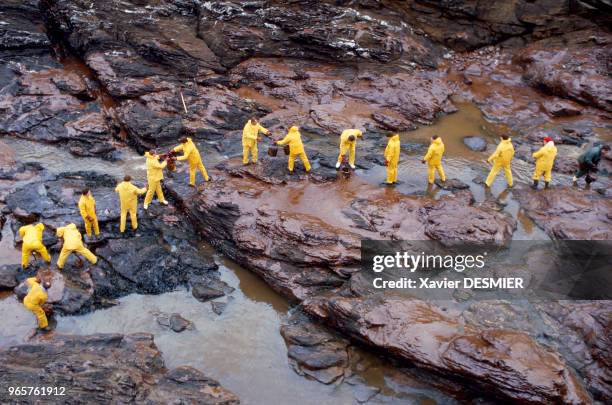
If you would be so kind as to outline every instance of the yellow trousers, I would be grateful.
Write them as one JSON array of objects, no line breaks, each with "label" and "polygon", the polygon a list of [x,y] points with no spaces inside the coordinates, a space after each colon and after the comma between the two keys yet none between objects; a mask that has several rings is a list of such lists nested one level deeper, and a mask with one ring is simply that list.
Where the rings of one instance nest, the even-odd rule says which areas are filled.
[{"label": "yellow trousers", "polygon": [[34,245],[30,244],[24,244],[22,247],[22,253],[21,264],[22,268],[26,268],[29,264],[29,258],[32,252],[36,252],[41,255],[42,258],[48,263],[50,263],[50,256],[46,248],[42,243],[39,243]]},{"label": "yellow trousers", "polygon": [[354,144],[352,146],[346,147],[341,147],[337,162],[342,164],[342,158],[348,154],[348,161],[351,166],[355,166],[356,148]]},{"label": "yellow trousers", "polygon": [[161,202],[165,201],[165,199],[162,188],[161,183],[161,181],[156,181],[154,182],[149,182],[148,185],[148,189],[145,197],[144,204],[144,205],[148,205],[152,202],[153,198],[153,195],[156,194],[158,200]]},{"label": "yellow trousers", "polygon": [[435,179],[435,172],[437,171],[439,176],[442,181],[446,181],[446,177],[443,168],[441,164],[433,165],[428,164],[428,182],[429,184],[433,184]]},{"label": "yellow trousers", "polygon": [[137,215],[137,206],[131,207],[123,207],[122,205],[120,212],[120,231],[122,234],[125,230],[127,217],[128,211],[130,215],[132,230],[136,230],[138,226]]},{"label": "yellow trousers", "polygon": [[293,172],[294,168],[294,164],[296,157],[300,158],[303,164],[306,171],[308,172],[311,170],[311,166],[305,152],[301,152],[301,153],[294,154],[290,154],[289,157],[288,164],[288,168],[290,172]]},{"label": "yellow trousers", "polygon": [[545,182],[550,182],[552,178],[552,168],[545,169],[539,168],[538,169],[537,164],[533,175],[533,180],[539,180],[543,175],[544,177]]},{"label": "yellow trousers", "polygon": [[[200,162],[199,164],[195,165],[189,165],[189,184],[191,185],[195,185],[196,176],[196,172],[199,170],[206,182],[210,179],[205,168],[203,164]],[[256,162],[256,156],[255,158],[254,162],[255,160]]]},{"label": "yellow trousers", "polygon": [[249,161],[249,153],[251,154],[253,163],[257,163],[258,158],[258,154],[257,139],[243,139],[243,164],[247,164]]},{"label": "yellow trousers", "polygon": [[92,232],[92,228],[93,226],[93,231],[96,236],[98,236],[100,232],[99,230],[99,226],[97,217],[93,216],[93,221],[89,221],[86,219],[84,219],[85,230],[87,236],[91,237]]},{"label": "yellow trousers", "polygon": [[39,328],[46,328],[48,325],[48,320],[46,315],[44,311],[40,305],[34,305],[30,304],[25,301],[24,300],[24,305],[29,311],[33,312],[37,319]]},{"label": "yellow trousers", "polygon": [[389,162],[386,169],[387,171],[387,181],[385,181],[389,184],[394,183],[397,181],[397,174],[398,162]]},{"label": "yellow trousers", "polygon": [[81,255],[87,259],[90,263],[95,264],[97,263],[97,257],[88,249],[82,245],[76,249],[68,249],[62,248],[57,263],[58,268],[61,269],[63,268],[65,263],[69,256],[73,253],[77,253]]},{"label": "yellow trousers", "polygon": [[513,187],[513,178],[511,170],[510,164],[507,165],[503,165],[495,163],[492,168],[485,182],[488,187],[491,187],[492,184],[500,170],[503,168],[509,187]]}]

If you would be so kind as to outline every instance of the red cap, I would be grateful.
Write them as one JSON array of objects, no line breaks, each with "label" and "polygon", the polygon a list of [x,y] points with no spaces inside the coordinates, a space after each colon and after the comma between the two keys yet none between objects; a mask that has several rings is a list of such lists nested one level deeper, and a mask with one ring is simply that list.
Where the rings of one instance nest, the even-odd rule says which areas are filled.
[{"label": "red cap", "polygon": [[549,142],[553,141],[553,138],[552,138],[548,136],[544,138],[544,142]]}]

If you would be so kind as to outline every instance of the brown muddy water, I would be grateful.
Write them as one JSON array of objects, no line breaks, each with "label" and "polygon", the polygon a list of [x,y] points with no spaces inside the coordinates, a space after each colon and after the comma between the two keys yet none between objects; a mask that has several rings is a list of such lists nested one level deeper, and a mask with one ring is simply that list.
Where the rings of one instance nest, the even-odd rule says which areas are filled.
[{"label": "brown muddy water", "polygon": [[[117,306],[81,316],[59,317],[57,331],[61,333],[87,334],[105,332],[131,333],[136,332],[152,332],[168,367],[190,365],[201,370],[235,393],[247,404],[291,403],[316,404],[355,404],[355,388],[345,384],[327,386],[300,376],[294,372],[288,362],[286,346],[279,332],[280,325],[291,309],[288,302],[271,290],[261,279],[220,256],[216,256],[223,280],[235,288],[222,315],[215,315],[209,304],[198,301],[185,289],[155,296],[133,295],[122,298]],[[458,102],[459,112],[439,118],[434,125],[401,134],[402,142],[419,143],[426,147],[432,134],[440,134],[446,145],[444,164],[448,178],[458,178],[468,184],[478,202],[493,197],[520,223],[513,239],[545,240],[549,238],[523,214],[511,191],[506,189],[503,177],[498,177],[490,194],[486,193],[479,179],[485,178],[489,168],[484,161],[506,129],[487,122],[475,105]],[[111,163],[93,158],[76,158],[56,147],[13,139],[5,139],[19,162],[36,161],[54,173],[89,169],[119,177],[129,174],[142,183],[145,179],[144,159],[127,148],[121,148],[121,161]],[[397,384],[398,371],[383,360],[357,349],[362,360],[352,365],[352,371],[363,379],[365,386],[381,391],[369,403],[451,404],[457,401],[434,389],[412,380],[402,374],[403,384]],[[31,333],[35,323],[33,316],[9,293],[0,296],[0,312],[5,326],[0,331],[0,347],[18,343]],[[403,151],[399,169],[400,184],[394,192],[439,198],[446,192],[434,189],[427,190],[426,167],[420,163],[421,153]],[[386,169],[379,165],[367,171],[358,170],[339,196],[325,194],[319,206],[337,207],[338,200],[349,201],[360,188],[383,182]],[[157,324],[155,314],[175,312],[192,321],[196,328],[177,334]],[[21,255],[13,246],[12,232],[6,224],[0,244],[0,264],[18,263]],[[291,195],[291,204],[297,212],[311,210],[312,206],[307,197],[316,185],[310,183]],[[473,152],[463,145],[462,138],[471,135],[483,136],[490,145],[488,152]],[[529,183],[533,165],[516,159],[513,168],[516,182]],[[202,144],[207,166],[211,166],[223,157]],[[329,209],[330,221],[339,220],[335,210]],[[556,181],[569,181],[569,176],[557,175]]]}]

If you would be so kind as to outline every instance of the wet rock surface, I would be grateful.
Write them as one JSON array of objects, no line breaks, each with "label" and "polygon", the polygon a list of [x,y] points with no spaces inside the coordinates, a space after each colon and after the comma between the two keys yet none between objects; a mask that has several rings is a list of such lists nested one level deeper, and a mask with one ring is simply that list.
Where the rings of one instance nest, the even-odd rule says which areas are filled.
[{"label": "wet rock surface", "polygon": [[[148,212],[139,211],[139,226],[137,231],[126,231],[125,236],[118,233],[119,217],[119,201],[114,189],[116,182],[112,177],[87,172],[80,172],[57,175],[46,174],[44,182],[34,182],[15,190],[7,196],[6,202],[14,235],[22,224],[41,221],[45,226],[43,239],[53,258],[51,275],[57,291],[51,298],[59,312],[71,314],[87,312],[97,307],[108,305],[111,300],[130,293],[158,294],[172,290],[181,285],[187,285],[196,276],[201,284],[215,283],[218,278],[217,266],[211,258],[201,255],[195,243],[197,238],[194,230],[182,222],[182,216],[171,207],[151,206]],[[101,230],[100,237],[93,239],[84,236],[85,245],[100,259],[94,267],[87,262],[81,264],[74,254],[68,260],[66,267],[60,273],[54,266],[60,247],[54,230],[71,222],[76,224],[84,235],[82,220],[76,206],[81,190],[88,186],[96,199],[98,218]],[[27,271],[18,273],[19,281],[44,267],[42,262]]]},{"label": "wet rock surface", "polygon": [[[480,204],[459,178],[446,181],[441,198],[406,196],[392,189],[381,190],[353,178],[341,179],[335,171],[339,133],[348,126],[366,129],[357,164],[362,171],[381,169],[385,131],[409,131],[455,109],[451,95],[476,103],[485,117],[513,135],[518,159],[532,164],[531,151],[548,135],[563,147],[555,166],[557,173],[572,174],[579,146],[591,143],[609,128],[610,92],[608,69],[610,34],[604,29],[609,6],[603,1],[515,2],[388,1],[316,2],[157,1],[153,3],[63,0],[8,2],[0,4],[0,134],[66,147],[74,156],[94,156],[110,160],[121,158],[116,149],[125,142],[140,152],[150,148],[164,150],[184,134],[194,137],[203,152],[234,158],[241,155],[240,133],[245,121],[255,114],[277,139],[292,125],[299,123],[314,171],[307,175],[298,161],[295,175],[287,174],[285,156],[261,160],[269,140],[260,143],[260,165],[244,167],[232,159],[211,172],[214,181],[189,189],[182,173],[165,183],[176,207],[151,206],[147,213],[140,212],[138,232],[119,236],[115,179],[89,173],[52,175],[36,165],[15,163],[0,142],[0,226],[7,220],[13,232],[22,224],[41,220],[46,226],[45,241],[55,260],[59,247],[53,230],[71,221],[82,227],[76,206],[80,189],[89,186],[97,200],[102,237],[85,242],[101,261],[94,267],[71,259],[61,274],[39,262],[23,273],[17,263],[0,268],[0,287],[24,295],[17,283],[37,272],[53,280],[50,298],[59,314],[82,313],[115,304],[115,298],[131,293],[157,294],[187,285],[196,299],[210,302],[214,312],[221,315],[232,292],[218,277],[213,259],[200,254],[196,241],[207,240],[220,252],[261,276],[274,290],[303,305],[312,317],[282,327],[291,361],[297,372],[325,383],[344,381],[354,385],[358,403],[374,398],[378,391],[345,374],[350,355],[348,340],[316,326],[321,320],[356,341],[422,369],[424,379],[453,380],[440,388],[458,393],[467,387],[503,400],[530,403],[590,403],[585,386],[597,400],[610,400],[609,311],[606,306],[557,304],[543,310],[502,303],[474,305],[463,311],[457,303],[433,305],[405,297],[382,299],[373,296],[358,269],[360,239],[461,240],[507,245],[519,224],[491,200]],[[607,168],[591,191],[565,188],[535,192],[519,187],[512,190],[525,214],[554,239],[610,239]],[[168,403],[167,390],[175,390],[192,402],[192,382],[209,394],[208,380],[180,367],[159,380],[162,387],[128,397]],[[402,145],[403,153],[422,152],[423,144],[409,142]],[[487,136],[469,148],[482,152],[493,146]],[[169,316],[162,323],[180,330],[186,322]],[[477,49],[473,52],[454,53],[444,46],[458,50]],[[224,394],[216,399],[233,404]]]},{"label": "wet rock surface", "polygon": [[359,341],[372,346],[382,348],[387,352],[432,371],[445,373],[452,370],[454,376],[460,376],[475,384],[483,384],[501,396],[513,401],[537,402],[590,403],[590,396],[574,374],[558,355],[540,346],[527,335],[521,332],[498,330],[473,330],[452,314],[446,314],[439,309],[423,301],[377,297],[369,298],[350,298],[314,299],[304,302],[304,309],[309,313],[333,326],[338,327]]},{"label": "wet rock surface", "polygon": [[594,191],[575,187],[566,187],[535,193],[527,189],[519,190],[517,194],[522,207],[529,216],[552,237],[560,239],[581,240],[609,240],[612,236],[612,222],[609,216],[612,208],[612,203],[609,199]]},{"label": "wet rock surface", "polygon": [[[8,387],[20,386],[25,381],[37,381],[41,386],[64,387],[65,393],[71,401],[104,403],[121,402],[145,402],[155,404],[164,404],[179,401],[191,403],[195,402],[209,404],[238,404],[239,400],[234,394],[224,388],[216,381],[207,377],[199,371],[190,367],[178,367],[169,371],[164,365],[163,359],[150,334],[121,335],[117,334],[100,334],[87,336],[74,336],[58,335],[46,336],[30,343],[11,347],[0,351],[0,370],[3,376],[0,386],[4,392],[8,392]],[[24,399],[23,403],[30,402]]]}]

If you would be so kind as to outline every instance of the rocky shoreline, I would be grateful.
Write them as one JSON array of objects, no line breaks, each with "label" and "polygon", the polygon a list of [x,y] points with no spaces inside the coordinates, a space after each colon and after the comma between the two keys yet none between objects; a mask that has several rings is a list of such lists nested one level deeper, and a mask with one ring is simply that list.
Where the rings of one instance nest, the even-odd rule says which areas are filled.
[{"label": "rocky shoreline", "polygon": [[[220,279],[215,262],[199,253],[199,240],[263,278],[273,289],[297,305],[299,314],[282,330],[295,370],[327,384],[343,379],[349,339],[401,362],[496,399],[522,403],[588,403],[612,400],[609,330],[612,314],[606,302],[556,302],[528,307],[506,302],[435,305],[407,297],[382,297],[369,289],[358,268],[360,239],[461,240],[507,245],[519,224],[495,199],[478,200],[468,185],[457,179],[440,198],[402,194],[355,178],[345,181],[336,177],[337,136],[343,127],[362,126],[368,134],[360,146],[359,168],[365,172],[383,165],[379,155],[387,130],[406,132],[457,110],[454,99],[469,100],[481,109],[485,118],[512,133],[519,161],[531,163],[531,153],[545,132],[562,148],[555,171],[570,175],[580,147],[597,139],[609,139],[612,90],[606,66],[611,51],[612,35],[605,28],[606,2],[578,1],[571,7],[520,1],[501,9],[425,1],[273,2],[161,1],[146,7],[137,2],[68,0],[5,1],[0,9],[0,135],[54,145],[78,157],[96,157],[110,162],[122,159],[120,148],[165,150],[185,134],[194,138],[205,154],[221,155],[223,162],[210,171],[214,180],[192,191],[181,171],[163,185],[173,204],[139,213],[139,232],[122,237],[118,233],[118,206],[113,188],[117,179],[89,171],[52,174],[41,164],[13,162],[10,149],[0,142],[0,226],[7,222],[14,234],[21,224],[41,221],[48,228],[44,240],[53,255],[59,250],[53,229],[68,222],[80,223],[74,197],[86,186],[96,195],[102,236],[88,245],[100,259],[98,266],[82,268],[70,261],[65,272],[49,274],[55,282],[50,296],[59,314],[80,314],[115,304],[115,299],[131,293],[158,294],[186,285],[203,301],[232,293]],[[587,191],[564,186],[537,192],[520,185],[512,192],[522,211],[552,239],[611,239],[610,161],[605,160],[597,182]],[[241,154],[240,129],[250,116],[257,116],[278,137],[295,122],[301,125],[315,173],[286,175],[284,159],[263,158],[259,165],[243,167],[235,157]],[[179,384],[187,402],[196,391],[211,393],[210,403],[235,403],[236,398],[194,370],[163,371],[162,365],[149,372],[157,382],[142,388],[149,376],[139,375],[124,397],[163,402]],[[151,337],[56,337],[32,344],[51,355],[69,340],[104,353],[137,343],[155,355]],[[44,268],[38,264],[24,274],[16,264],[0,266],[0,289],[13,290],[26,277]],[[406,142],[403,153],[421,153],[419,142]],[[27,355],[28,344],[0,356]],[[319,330],[306,335],[300,326]],[[480,322],[489,315],[495,322]]]}]

